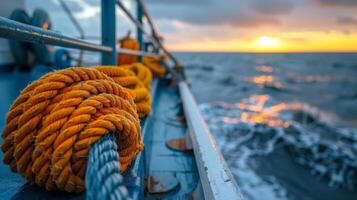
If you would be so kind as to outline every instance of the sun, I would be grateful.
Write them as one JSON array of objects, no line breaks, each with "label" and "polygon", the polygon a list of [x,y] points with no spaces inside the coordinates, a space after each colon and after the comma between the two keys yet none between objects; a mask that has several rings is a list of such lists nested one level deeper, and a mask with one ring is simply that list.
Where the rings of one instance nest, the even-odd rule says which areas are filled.
[{"label": "sun", "polygon": [[279,46],[279,42],[278,39],[273,38],[268,36],[263,36],[259,37],[255,42],[255,45],[260,48],[272,48],[277,47]]}]

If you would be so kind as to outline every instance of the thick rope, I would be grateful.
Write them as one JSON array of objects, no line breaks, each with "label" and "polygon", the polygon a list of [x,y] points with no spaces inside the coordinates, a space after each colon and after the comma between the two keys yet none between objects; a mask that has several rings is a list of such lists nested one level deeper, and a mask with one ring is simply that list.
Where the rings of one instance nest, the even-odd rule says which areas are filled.
[{"label": "thick rope", "polygon": [[[136,51],[140,49],[140,45],[138,41],[134,39],[130,38],[130,32],[128,35],[118,41],[120,48],[127,49],[136,50]],[[138,62],[138,57],[134,55],[123,55],[119,53],[118,52],[117,61],[117,65],[121,65],[130,64]]]},{"label": "thick rope", "polygon": [[13,172],[17,172],[30,181],[49,190],[58,190],[70,192],[82,192],[85,188],[84,181],[90,147],[103,136],[112,133],[116,136],[116,141],[119,145],[121,171],[125,171],[137,154],[144,146],[141,139],[139,117],[145,116],[151,112],[150,82],[153,76],[148,68],[140,64],[134,64],[120,67],[114,66],[100,66],[92,68],[75,67],[53,72],[45,75],[25,88],[12,105],[7,115],[6,125],[2,135],[4,142],[1,147],[4,154],[4,162],[9,165]]},{"label": "thick rope", "polygon": [[[169,57],[165,56],[162,56],[158,58],[156,58],[144,56],[143,61],[144,66],[148,68],[154,75],[160,78],[163,78],[167,73],[167,72],[166,68],[162,67],[161,63],[167,61]],[[138,41],[132,38],[130,38],[130,32],[128,35],[118,41],[119,44],[121,48],[133,50],[138,50],[140,49],[140,45]],[[137,65],[138,60],[138,56],[134,55],[124,55],[118,54],[117,59],[117,65],[121,66],[124,65],[128,65],[133,66]]]},{"label": "thick rope", "polygon": [[7,116],[6,125],[2,136],[4,140],[2,147],[4,154],[4,162],[10,165],[11,169],[17,172],[30,181],[49,190],[64,190],[70,192],[79,192],[84,190],[84,179],[87,163],[88,152],[91,146],[103,136],[109,133],[115,134],[119,145],[121,172],[127,168],[137,153],[143,149],[143,145],[140,134],[140,126],[134,99],[127,90],[118,84],[111,78],[98,70],[78,67],[49,73],[26,87],[12,105]]},{"label": "thick rope", "polygon": [[115,142],[115,137],[112,135],[106,135],[94,144],[89,153],[88,164],[86,175],[86,189],[87,187],[86,196],[86,200],[107,199],[117,200],[122,199],[130,199],[128,196],[128,192],[126,188],[123,184],[123,179],[120,174],[119,155],[117,151],[117,145]]},{"label": "thick rope", "polygon": [[161,62],[165,62],[166,59],[168,59],[164,56],[163,56],[159,58],[145,57],[143,59],[143,64],[149,68],[152,73],[156,76],[160,78],[163,78],[167,73],[167,72],[166,68],[162,67]]},{"label": "thick rope", "polygon": [[145,67],[141,64],[137,63],[137,64],[118,66],[119,67],[109,66],[98,66],[94,68],[100,71],[113,78],[115,82],[126,88],[131,92],[134,93],[134,102],[135,102],[139,117],[143,117],[147,115],[151,112],[151,101],[150,92],[149,88],[150,88],[149,84],[152,79],[152,75],[150,71]]}]

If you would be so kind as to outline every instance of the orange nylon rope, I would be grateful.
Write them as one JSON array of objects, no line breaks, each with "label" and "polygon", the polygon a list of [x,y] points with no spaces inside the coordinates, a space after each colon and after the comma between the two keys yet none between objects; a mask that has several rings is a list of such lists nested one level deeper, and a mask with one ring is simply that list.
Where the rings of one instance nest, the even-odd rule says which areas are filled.
[{"label": "orange nylon rope", "polygon": [[136,105],[139,117],[143,117],[151,112],[151,101],[150,92],[149,87],[150,89],[150,83],[152,79],[152,75],[149,69],[141,64],[137,63],[136,64],[117,66],[118,67],[112,66],[98,66],[94,68],[100,71],[113,78],[115,82],[126,88],[131,92],[134,93],[134,101]]},{"label": "orange nylon rope", "polygon": [[103,73],[95,69],[76,67],[50,73],[37,80],[24,89],[11,107],[6,120],[6,126],[2,135],[4,142],[1,148],[4,153],[4,162],[10,165],[10,169],[17,172],[30,181],[49,190],[64,190],[70,192],[80,192],[84,190],[84,177],[86,168],[88,152],[91,146],[104,135],[113,132],[116,136],[119,149],[121,170],[125,171],[138,152],[144,148],[141,137],[139,120],[134,99],[129,91],[120,85],[110,77],[122,72],[115,70],[113,74]]},{"label": "orange nylon rope", "polygon": [[143,64],[149,68],[153,74],[160,78],[162,78],[166,75],[167,71],[164,67],[161,66],[161,61],[165,61],[167,58],[164,56],[163,56],[159,58],[145,57],[143,59]]}]

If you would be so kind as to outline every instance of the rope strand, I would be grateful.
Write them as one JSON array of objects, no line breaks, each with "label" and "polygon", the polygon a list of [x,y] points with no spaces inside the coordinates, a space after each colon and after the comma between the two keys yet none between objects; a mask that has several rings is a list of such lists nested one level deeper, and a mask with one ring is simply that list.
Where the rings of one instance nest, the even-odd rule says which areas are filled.
[{"label": "rope strand", "polygon": [[84,190],[84,178],[89,148],[103,136],[109,133],[114,133],[117,137],[117,142],[123,143],[122,148],[118,150],[121,155],[122,172],[127,168],[137,153],[143,149],[143,145],[140,134],[140,126],[134,99],[127,90],[118,84],[111,78],[98,70],[79,67],[77,68],[70,68],[48,74],[28,86],[15,101],[8,114],[6,127],[3,132],[4,143],[2,147],[4,154],[4,162],[10,165],[11,169],[18,172],[24,177],[40,186],[46,187],[47,190],[64,190],[70,192],[80,192]]},{"label": "rope strand", "polygon": [[[140,132],[140,123],[139,118],[148,115],[151,111],[150,83],[152,79],[151,71],[144,65],[138,63],[124,66],[98,66],[93,68],[75,67],[49,73],[32,83],[23,90],[10,108],[6,118],[6,124],[2,136],[4,142],[1,147],[4,154],[4,162],[9,165],[12,171],[17,172],[30,181],[49,190],[57,190],[71,192],[81,192],[85,190],[85,181],[89,151],[93,145],[103,137],[109,134],[113,134],[119,147],[117,151],[121,156],[110,162],[99,169],[98,173],[103,175],[114,173],[119,175],[119,170],[115,167],[120,163],[120,172],[125,171],[135,157],[144,147]],[[114,178],[110,178],[107,182],[116,185],[120,183]],[[102,193],[106,194],[107,189],[103,189]],[[88,169],[87,173],[94,173]],[[98,180],[92,184],[99,184]]]}]

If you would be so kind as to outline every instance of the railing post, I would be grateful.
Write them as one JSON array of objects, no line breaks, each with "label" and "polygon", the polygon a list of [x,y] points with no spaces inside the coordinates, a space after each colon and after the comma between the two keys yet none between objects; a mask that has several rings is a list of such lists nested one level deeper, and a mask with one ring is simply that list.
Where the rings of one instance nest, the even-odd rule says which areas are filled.
[{"label": "railing post", "polygon": [[[142,26],[143,10],[143,9],[141,5],[140,0],[137,0],[137,20]],[[144,50],[143,43],[143,35],[142,31],[138,26],[137,28],[137,39],[139,43],[140,47],[140,50]],[[139,55],[139,59],[140,63],[142,61],[142,57],[140,56]]]},{"label": "railing post", "polygon": [[113,50],[111,54],[103,53],[102,54],[102,58],[101,63],[104,65],[115,65],[116,63],[116,14],[115,10],[116,2],[115,0],[101,0],[101,25],[102,45],[107,46],[112,48]]}]

